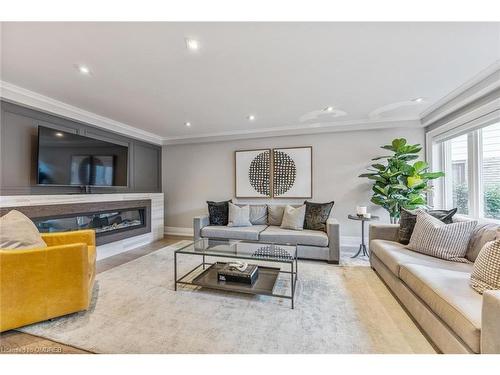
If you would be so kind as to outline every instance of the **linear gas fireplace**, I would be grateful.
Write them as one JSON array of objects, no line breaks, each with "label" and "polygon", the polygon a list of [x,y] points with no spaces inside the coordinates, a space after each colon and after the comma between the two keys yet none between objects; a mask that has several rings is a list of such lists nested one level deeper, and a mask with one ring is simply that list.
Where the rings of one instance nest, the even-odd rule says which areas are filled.
[{"label": "linear gas fireplace", "polygon": [[33,220],[40,232],[59,232],[92,229],[96,231],[96,241],[98,245],[111,242],[151,232],[151,200],[141,200],[139,201],[128,201],[70,204],[19,207],[15,207]]}]

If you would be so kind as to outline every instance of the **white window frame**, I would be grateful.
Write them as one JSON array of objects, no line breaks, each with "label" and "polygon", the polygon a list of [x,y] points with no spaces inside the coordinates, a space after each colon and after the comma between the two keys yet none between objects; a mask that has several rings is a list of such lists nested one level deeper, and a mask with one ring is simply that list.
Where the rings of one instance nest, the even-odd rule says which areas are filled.
[{"label": "white window frame", "polygon": [[[484,219],[484,211],[482,175],[482,128],[500,122],[500,109],[495,109],[483,115],[475,118],[461,118],[460,121],[452,121],[436,129],[427,132],[426,137],[426,159],[430,166],[431,171],[444,171],[448,177],[451,173],[450,166],[451,151],[449,145],[445,141],[459,136],[463,134],[468,134],[468,145],[467,149],[468,157],[468,190],[469,212],[468,217],[490,221],[500,222],[500,220],[488,219]],[[441,178],[433,182],[434,192],[428,196],[428,205],[438,208],[452,208],[452,203],[451,184],[447,182],[447,178]]]}]

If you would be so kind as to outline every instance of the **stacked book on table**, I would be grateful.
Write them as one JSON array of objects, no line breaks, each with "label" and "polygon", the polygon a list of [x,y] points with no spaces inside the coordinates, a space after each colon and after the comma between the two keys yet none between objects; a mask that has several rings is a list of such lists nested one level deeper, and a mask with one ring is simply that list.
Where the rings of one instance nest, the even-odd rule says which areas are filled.
[{"label": "stacked book on table", "polygon": [[248,284],[252,285],[256,281],[258,277],[258,266],[244,263],[227,263],[221,264],[222,266],[218,271],[218,281],[235,282]]}]

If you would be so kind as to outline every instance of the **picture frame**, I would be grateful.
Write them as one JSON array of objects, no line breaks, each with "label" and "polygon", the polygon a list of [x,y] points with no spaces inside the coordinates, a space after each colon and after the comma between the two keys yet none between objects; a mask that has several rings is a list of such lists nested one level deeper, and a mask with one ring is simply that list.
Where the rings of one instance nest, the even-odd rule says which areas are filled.
[{"label": "picture frame", "polygon": [[274,148],[272,151],[272,194],[273,198],[294,199],[308,199],[312,198],[313,184],[312,159],[312,146],[302,146],[298,147],[292,147]]},{"label": "picture frame", "polygon": [[271,162],[271,157],[272,149],[267,149],[238,150],[234,152],[235,180],[235,198],[272,198]]}]

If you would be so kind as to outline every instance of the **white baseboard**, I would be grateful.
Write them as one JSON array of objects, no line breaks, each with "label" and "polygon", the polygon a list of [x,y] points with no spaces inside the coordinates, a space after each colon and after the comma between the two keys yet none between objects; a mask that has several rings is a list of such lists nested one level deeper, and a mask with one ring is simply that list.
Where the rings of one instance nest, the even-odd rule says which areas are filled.
[{"label": "white baseboard", "polygon": [[165,226],[164,229],[164,234],[167,235],[189,236],[193,236],[194,235],[193,228],[185,227],[175,227]]},{"label": "white baseboard", "polygon": [[[164,226],[164,234],[167,235],[190,236],[194,236],[193,228],[185,227],[176,227]],[[341,236],[340,241],[341,246],[358,247],[361,241],[361,236]],[[366,238],[364,243],[368,243],[368,238]]]}]

